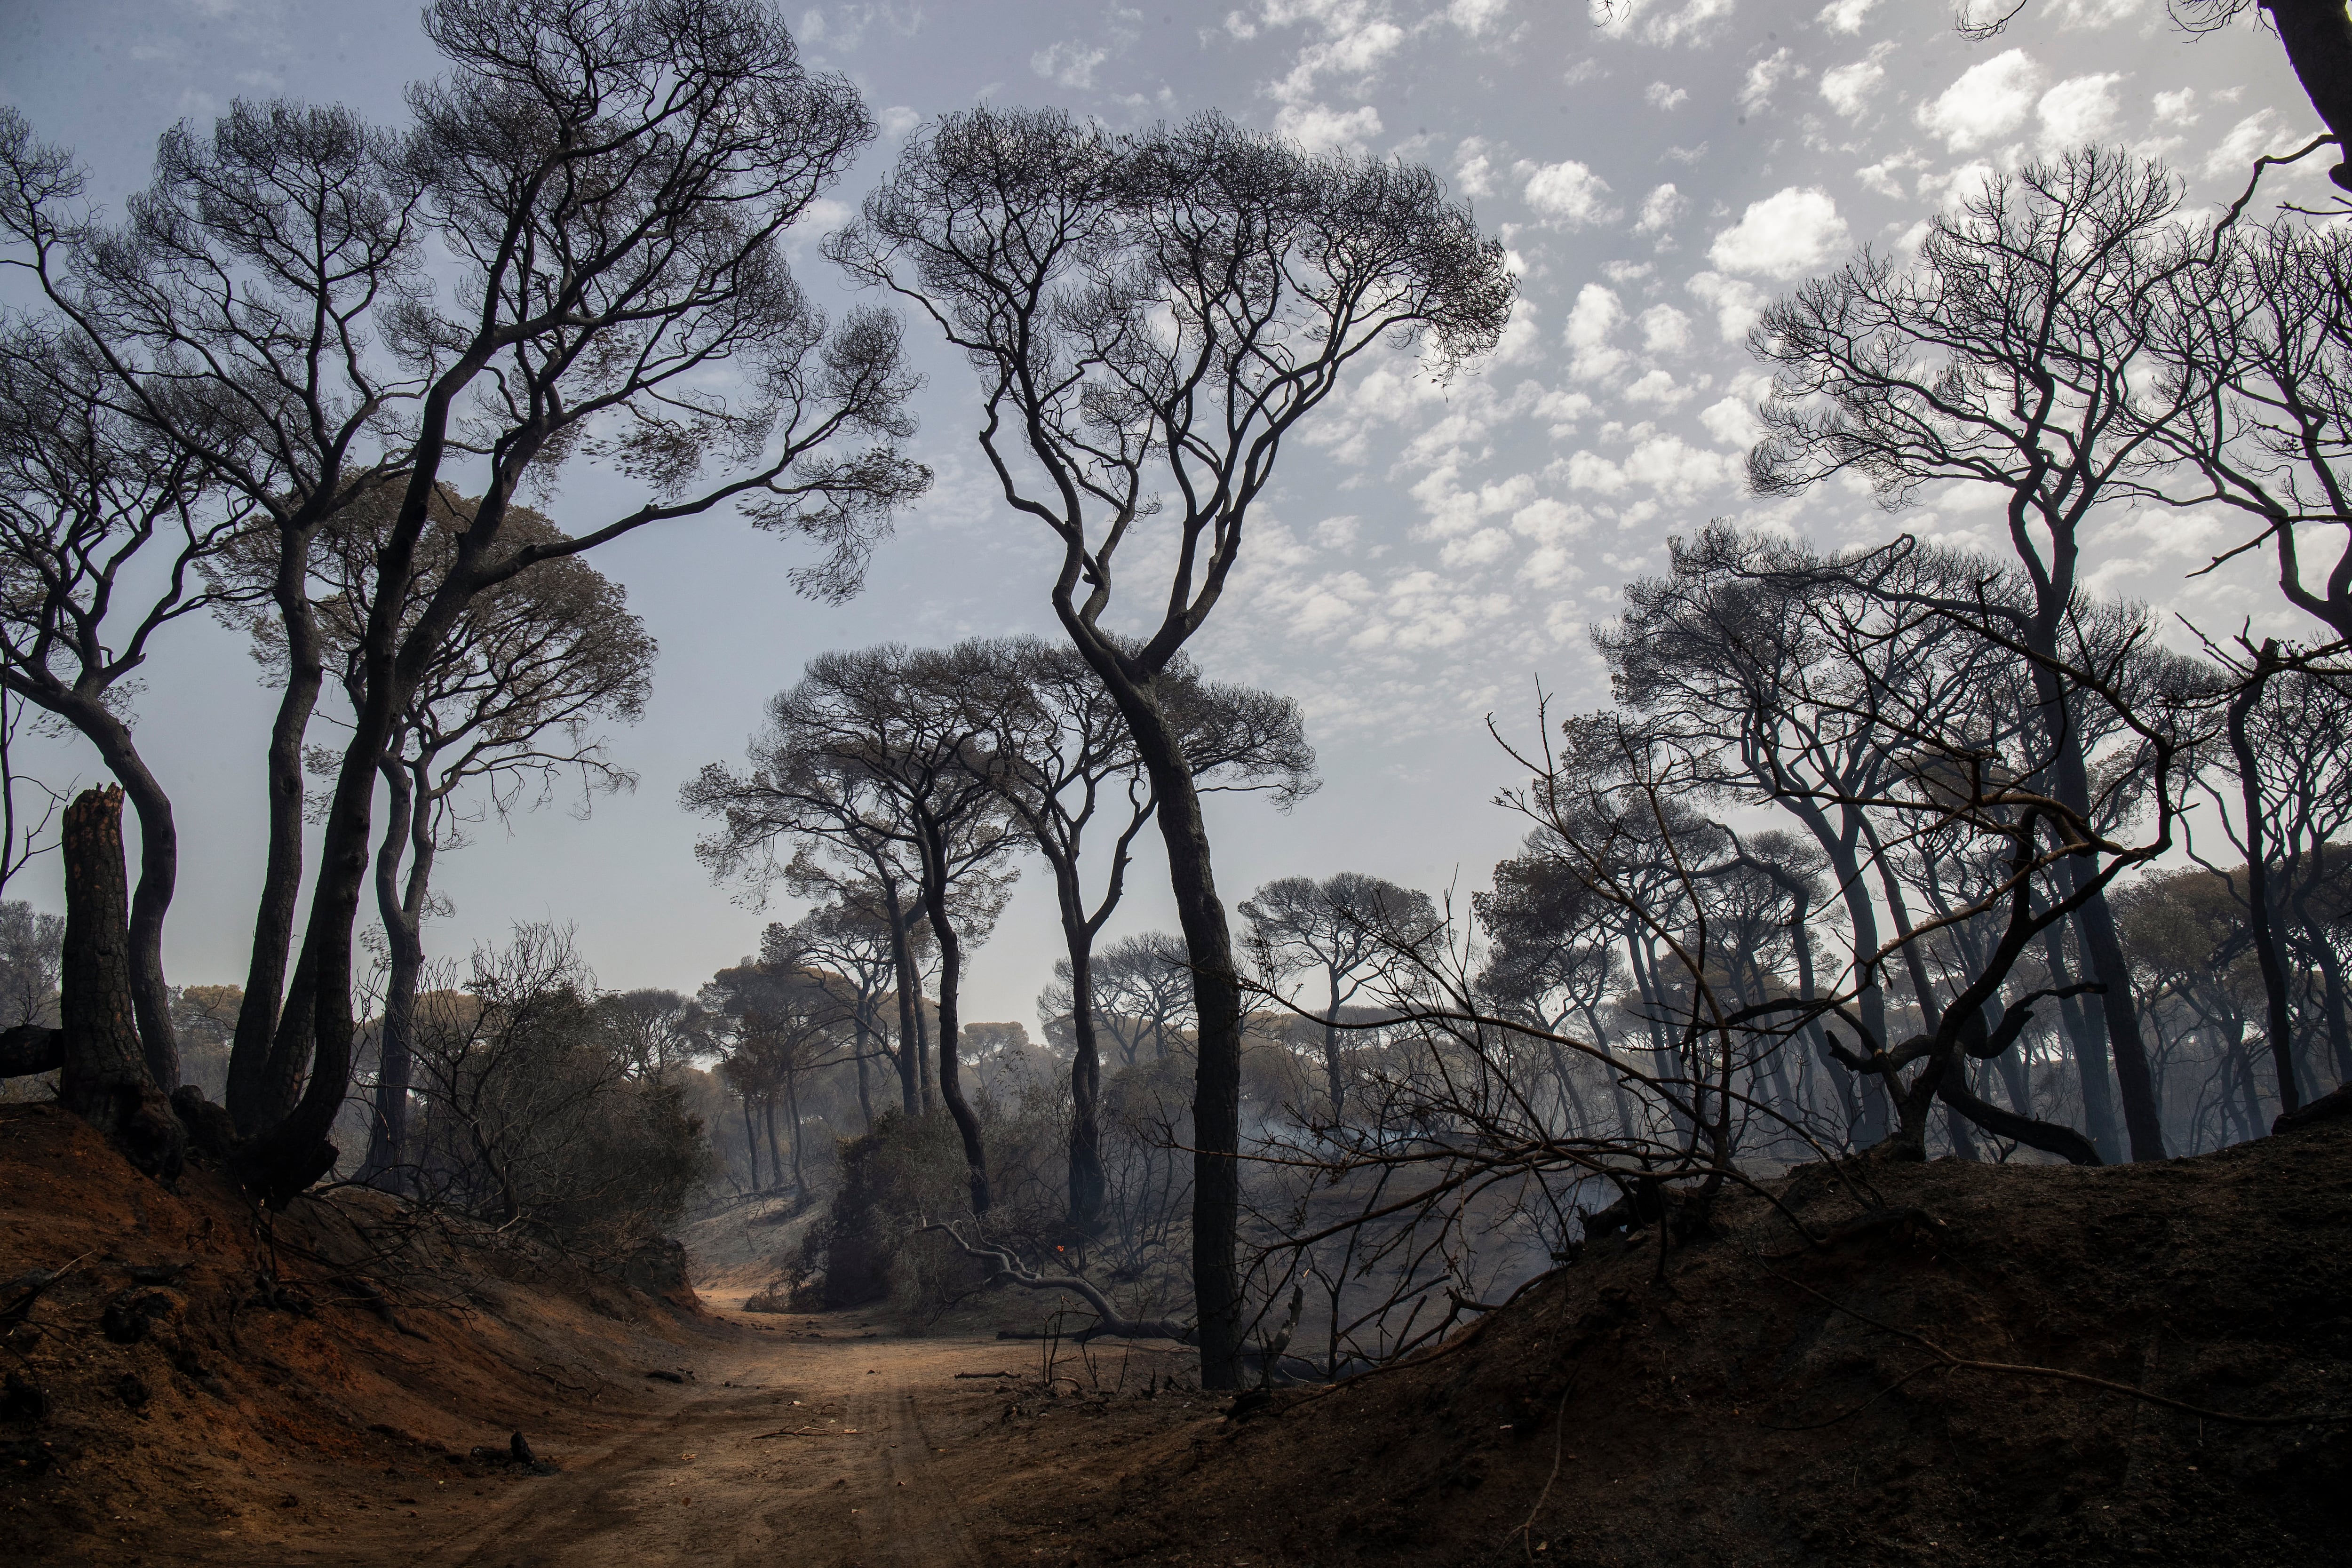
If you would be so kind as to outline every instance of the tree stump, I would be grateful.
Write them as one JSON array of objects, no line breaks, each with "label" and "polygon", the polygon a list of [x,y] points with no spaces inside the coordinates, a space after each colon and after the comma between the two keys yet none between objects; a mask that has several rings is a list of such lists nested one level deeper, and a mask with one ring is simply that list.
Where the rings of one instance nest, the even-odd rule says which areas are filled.
[{"label": "tree stump", "polygon": [[178,1174],[185,1154],[185,1131],[145,1067],[131,1000],[126,876],[121,821],[122,791],[110,786],[85,791],[64,812],[61,847],[67,905],[61,987],[64,1051],[58,1097],[64,1105],[107,1136],[138,1169],[167,1182]]}]

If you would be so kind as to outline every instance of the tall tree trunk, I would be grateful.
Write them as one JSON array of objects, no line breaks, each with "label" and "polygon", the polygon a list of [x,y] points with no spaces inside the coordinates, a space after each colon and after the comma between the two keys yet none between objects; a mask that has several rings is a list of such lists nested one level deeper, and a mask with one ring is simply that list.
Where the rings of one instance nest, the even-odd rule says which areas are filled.
[{"label": "tall tree trunk", "polygon": [[370,868],[373,797],[379,763],[430,659],[436,656],[473,594],[473,574],[484,551],[494,548],[512,491],[512,477],[531,456],[528,440],[506,453],[514,467],[496,475],[475,506],[472,524],[457,541],[455,561],[409,626],[401,626],[419,539],[437,478],[452,383],[446,376],[420,410],[425,429],[397,522],[376,557],[377,584],[353,683],[359,695],[327,815],[296,988],[309,971],[309,1004],[297,1017],[291,996],[272,1053],[309,1034],[310,1071],[300,1099],[285,1117],[247,1142],[238,1156],[246,1180],[278,1208],[332,1167],[338,1152],[329,1138],[349,1090],[356,1027],[352,992],[353,931]]},{"label": "tall tree trunk", "polygon": [[2293,1028],[2277,903],[2271,891],[2268,837],[2264,823],[2257,761],[2247,724],[2276,665],[2277,644],[2267,639],[2258,653],[2253,672],[2232,696],[2227,710],[2226,730],[2237,767],[2247,857],[2249,923],[2265,994],[2268,1044],[2283,1112],[2297,1110],[2302,1102],[2294,1065]]},{"label": "tall tree trunk", "polygon": [[2269,14],[2290,61],[2312,104],[2338,142],[2339,153],[2347,159],[2330,171],[2330,178],[2339,186],[2352,191],[2352,16],[2344,0],[2258,0],[2259,6]]},{"label": "tall tree trunk", "polygon": [[857,1097],[866,1132],[872,1132],[875,1118],[870,1091],[868,1058],[873,1033],[866,1011],[868,1003],[862,998],[853,1016],[856,1047],[855,1066]]},{"label": "tall tree trunk", "polygon": [[798,1070],[788,1068],[784,1075],[793,1188],[796,1197],[805,1197],[806,1192],[803,1163],[803,1130],[797,1098]]},{"label": "tall tree trunk", "polygon": [[1244,1293],[1237,1257],[1240,1199],[1239,1116],[1243,1016],[1241,985],[1226,912],[1214,886],[1209,840],[1197,791],[1180,738],[1159,707],[1150,674],[1131,668],[1124,653],[1078,615],[1071,597],[1078,574],[1075,556],[1053,595],[1056,615],[1119,708],[1158,798],[1157,816],[1168,857],[1170,879],[1194,984],[1196,1049],[1193,1129],[1192,1273],[1202,1387],[1238,1388],[1243,1375]]},{"label": "tall tree trunk", "polygon": [[162,960],[162,933],[176,883],[177,834],[170,799],[137,752],[129,730],[112,714],[92,702],[92,711],[77,724],[94,745],[136,813],[142,838],[139,878],[131,898],[127,935],[130,989],[143,1060],[152,1080],[166,1097],[178,1087],[181,1063]]},{"label": "tall tree trunk", "polygon": [[768,1150],[772,1190],[782,1190],[784,1163],[776,1129],[774,1095],[772,1088],[761,1096],[761,1117]]},{"label": "tall tree trunk", "polygon": [[59,1087],[60,1102],[112,1141],[139,1169],[168,1182],[179,1173],[185,1152],[185,1132],[143,1061],[133,999],[121,814],[123,791],[113,786],[86,791],[64,813],[61,845],[67,907],[61,984],[61,1010],[65,1051]]},{"label": "tall tree trunk", "polygon": [[739,1092],[742,1107],[747,1153],[750,1168],[750,1189],[755,1195],[760,1190],[760,1173],[759,1144],[755,1121],[752,1110],[752,1096],[747,1089]]},{"label": "tall tree trunk", "polygon": [[296,965],[263,1068],[255,1100],[257,1128],[266,1130],[282,1121],[299,1100],[312,1056],[314,975],[310,942],[306,939]]},{"label": "tall tree trunk", "polygon": [[896,1063],[900,1079],[903,1114],[911,1119],[920,1113],[921,1104],[919,1090],[920,1037],[918,1027],[921,990],[908,940],[909,912],[902,910],[895,881],[884,875],[880,879],[889,924],[899,1026],[898,1050]]},{"label": "tall tree trunk", "polygon": [[1072,1028],[1075,1050],[1070,1073],[1073,1115],[1068,1148],[1068,1220],[1074,1231],[1091,1237],[1100,1228],[1107,1183],[1101,1161],[1099,1117],[1100,1058],[1095,1025],[1091,970],[1092,933],[1082,921],[1073,921],[1066,906],[1064,926],[1072,978]]},{"label": "tall tree trunk", "polygon": [[1235,1388],[1241,1384],[1244,1300],[1237,1258],[1240,1171],[1238,1160],[1243,1008],[1227,916],[1214,886],[1210,846],[1198,794],[1175,735],[1149,698],[1132,707],[1121,700],[1159,799],[1158,817],[1169,860],[1171,883],[1193,976],[1196,1020],[1196,1080],[1192,1108],[1194,1156],[1192,1270],[1203,1388]]},{"label": "tall tree trunk", "polygon": [[[1831,862],[1848,916],[1855,956],[1875,952],[1879,944],[1876,910],[1861,872],[1855,842],[1860,826],[1859,815],[1849,815],[1843,832],[1833,830],[1827,815],[1811,801],[1785,797],[1782,802],[1806,826]],[[1857,1147],[1867,1147],[1884,1138],[1891,1129],[1889,1094],[1883,1076],[1867,1073],[1856,1088],[1858,1113],[1849,1131]],[[1885,993],[1874,973],[1856,977],[1863,982],[1855,998],[1861,1023],[1879,1049],[1887,1047]],[[1825,1055],[1832,1074],[1848,1074],[1850,1070]],[[1758,774],[1769,790],[1772,782],[1769,774]]]},{"label": "tall tree trunk", "polygon": [[947,910],[948,885],[943,829],[928,823],[924,830],[925,877],[924,903],[940,952],[939,1045],[938,1069],[940,1096],[957,1127],[966,1160],[973,1215],[984,1215],[992,1205],[981,1125],[961,1091],[958,1055],[960,1034],[959,1005],[960,942]]},{"label": "tall tree trunk", "polygon": [[268,1090],[269,1059],[275,1046],[303,873],[305,799],[303,742],[324,679],[320,635],[301,576],[307,562],[307,534],[290,569],[283,560],[277,599],[288,642],[289,678],[275,717],[266,756],[268,807],[268,839],[247,975],[231,1053],[226,1104],[239,1131],[249,1136],[277,1121],[292,1103],[273,1104]]},{"label": "tall tree trunk", "polygon": [[[2103,886],[2090,892],[2074,915],[2092,978],[2102,984],[2099,1010],[2114,1065],[2131,1160],[2159,1160],[2166,1158],[2156,1085],[2146,1053],[2129,974]],[[2070,538],[2060,542],[2063,560],[2051,573],[2051,583],[2025,639],[2033,653],[2032,677],[2054,755],[2053,792],[2060,804],[2087,825],[2091,819],[2087,763],[2082,748],[2081,729],[2059,674],[2058,626],[2069,607],[2073,579],[2073,545]],[[2059,874],[2073,892],[2082,892],[2093,879],[2094,869],[2073,858],[2061,861]]]},{"label": "tall tree trunk", "polygon": [[[2073,995],[2059,998],[2060,1018],[2076,1069],[2079,1089],[2084,1102],[2084,1130],[2105,1162],[2115,1164],[2122,1160],[2123,1142],[2116,1119],[2108,1076],[2104,1030],[2089,1017]],[[2046,963],[2053,987],[2063,988],[2074,983],[2065,960],[2062,924],[2053,921],[2042,932]]]},{"label": "tall tree trunk", "polygon": [[2343,965],[2323,925],[2313,918],[2305,903],[2298,902],[2298,914],[2305,932],[2313,960],[2321,972],[2323,982],[2322,996],[2326,1027],[2332,1060],[2339,1084],[2352,1082],[2352,1026],[2347,1026],[2347,997]]},{"label": "tall tree trunk", "polygon": [[1331,1108],[1331,1123],[1335,1128],[1343,1124],[1345,1091],[1338,1021],[1340,1002],[1337,970],[1329,973],[1328,1002],[1324,1020],[1322,1048],[1327,1082],[1327,1093]]},{"label": "tall tree trunk", "polygon": [[[359,1178],[394,1192],[406,1192],[408,1097],[412,1086],[415,994],[422,963],[421,923],[427,898],[434,855],[431,805],[419,800],[418,784],[410,769],[393,758],[383,770],[389,792],[383,838],[375,861],[375,892],[387,942],[387,975],[381,1031],[380,1065],[370,1146]],[[410,870],[404,889],[399,869],[405,856]]]}]

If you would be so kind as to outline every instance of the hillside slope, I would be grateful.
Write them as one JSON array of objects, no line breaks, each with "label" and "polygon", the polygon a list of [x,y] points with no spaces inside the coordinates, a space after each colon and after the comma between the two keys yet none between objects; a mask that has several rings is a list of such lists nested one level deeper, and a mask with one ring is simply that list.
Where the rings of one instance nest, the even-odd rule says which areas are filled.
[{"label": "hillside slope", "polygon": [[[2267,1416],[2352,1415],[2352,1129],[2342,1121],[2200,1158],[2103,1170],[1966,1164],[1845,1167],[1882,1204],[1918,1214],[1826,1247],[1807,1247],[1767,1201],[1745,1194],[1722,1207],[1717,1235],[1675,1249],[1660,1272],[1654,1237],[1605,1242],[1438,1354],[1329,1390],[1284,1392],[1247,1419],[1204,1420],[1128,1401],[1125,1409],[1046,1408],[1027,1447],[1042,1458],[1093,1427],[1084,1468],[1017,1461],[967,1484],[1007,1521],[1005,1542],[1061,1524],[1077,1562],[1625,1565],[2163,1563],[2307,1565],[2352,1561],[2352,1421],[2242,1426],[2047,1375],[1956,1368],[1941,1357],[2069,1371],[2217,1412]],[[1816,1166],[1774,1186],[1782,1203],[1822,1230],[1864,1213],[1860,1194]]]},{"label": "hillside slope", "polygon": [[545,1459],[637,1413],[651,1399],[646,1372],[687,1364],[718,1329],[680,1279],[642,1279],[662,1295],[593,1274],[527,1241],[411,1224],[378,1194],[350,1192],[301,1199],[281,1216],[257,1212],[216,1172],[192,1166],[171,1192],[137,1173],[75,1116],[41,1104],[0,1107],[0,1529],[14,1559],[140,1561],[143,1551],[203,1539],[256,1563],[290,1533],[315,1535],[329,1513],[457,1480],[520,1479],[527,1468],[467,1458],[477,1447],[503,1454],[519,1430]]}]

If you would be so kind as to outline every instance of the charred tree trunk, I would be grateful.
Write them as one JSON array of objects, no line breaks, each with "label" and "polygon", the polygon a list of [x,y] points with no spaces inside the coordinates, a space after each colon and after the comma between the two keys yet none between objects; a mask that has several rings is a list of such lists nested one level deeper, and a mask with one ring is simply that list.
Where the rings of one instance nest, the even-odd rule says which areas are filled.
[{"label": "charred tree trunk", "polygon": [[747,1153],[750,1167],[750,1190],[755,1194],[761,1190],[759,1176],[760,1168],[758,1134],[751,1103],[752,1096],[747,1089],[738,1094],[742,1105]]},{"label": "charred tree trunk", "polygon": [[873,1034],[867,1015],[867,1002],[862,998],[853,1017],[855,1039],[855,1067],[857,1098],[866,1132],[872,1132],[875,1118],[870,1091],[868,1058]]},{"label": "charred tree trunk", "polygon": [[1337,969],[1331,971],[1328,1009],[1324,1017],[1321,1045],[1332,1126],[1336,1128],[1344,1124],[1345,1084],[1338,1024],[1340,1003]]},{"label": "charred tree trunk", "polygon": [[[1192,1270],[1203,1388],[1237,1388],[1243,1377],[1244,1295],[1236,1257],[1240,1185],[1238,1154],[1243,1008],[1227,916],[1214,887],[1210,845],[1198,794],[1179,742],[1155,707],[1139,703],[1128,715],[1160,803],[1158,815],[1195,989],[1197,1064],[1193,1106],[1194,1174]],[[1149,715],[1137,724],[1136,710]]]},{"label": "charred tree trunk", "polygon": [[2340,153],[2347,159],[2330,171],[2330,180],[2344,189],[2352,190],[2352,16],[2343,0],[2259,0],[2260,7],[2270,15],[2291,64],[2312,103],[2337,142]]},{"label": "charred tree trunk", "polygon": [[170,799],[134,748],[129,731],[110,712],[99,721],[82,727],[120,784],[138,819],[141,836],[140,873],[131,897],[127,931],[129,983],[142,1057],[152,1082],[166,1095],[178,1086],[180,1068],[178,1044],[170,1016],[169,994],[162,962],[162,932],[176,885],[177,832]]},{"label": "charred tree trunk", "polygon": [[1065,922],[1072,976],[1072,1028],[1075,1048],[1070,1075],[1073,1111],[1068,1150],[1068,1221],[1075,1231],[1090,1237],[1100,1228],[1107,1183],[1101,1161],[1099,1120],[1100,1058],[1093,1012],[1090,932]]},{"label": "charred tree trunk", "polygon": [[[421,931],[435,851],[431,805],[421,799],[420,779],[395,760],[383,769],[389,790],[384,836],[376,858],[375,890],[387,945],[387,975],[381,1031],[380,1064],[369,1150],[359,1178],[394,1193],[408,1191],[407,1127],[408,1099],[413,1081],[415,997],[423,959]],[[404,889],[400,869],[404,856],[409,860]]]},{"label": "charred tree trunk", "polygon": [[[2123,1145],[2116,1124],[2103,1034],[2071,995],[2060,1001],[2061,1026],[2074,1058],[2084,1105],[2085,1130],[2105,1162],[2113,1163],[2121,1158]],[[2042,932],[2047,968],[2053,986],[2062,988],[2074,983],[2066,963],[2061,925],[2054,922]]]},{"label": "charred tree trunk", "polygon": [[2352,1026],[2347,1026],[2347,997],[2343,965],[2323,927],[2304,905],[2297,910],[2307,937],[2313,961],[2321,972],[2323,984],[2322,994],[2326,1027],[2331,1057],[2339,1083],[2352,1082]]},{"label": "charred tree trunk", "polygon": [[919,1088],[920,1037],[918,1027],[920,1001],[920,985],[908,939],[910,913],[902,910],[895,881],[886,876],[880,879],[890,928],[898,1008],[899,1016],[899,1047],[896,1063],[900,1079],[903,1113],[910,1119],[920,1113]]},{"label": "charred tree trunk", "polygon": [[273,722],[267,755],[268,841],[248,973],[234,1039],[226,1093],[227,1108],[240,1132],[251,1135],[282,1117],[292,1099],[277,1103],[268,1086],[302,878],[305,789],[302,743],[324,679],[320,639],[302,577],[308,555],[307,533],[300,552],[281,551],[280,576],[276,595],[288,640],[289,679]]},{"label": "charred tree trunk", "polygon": [[68,911],[61,985],[64,1050],[59,1091],[61,1103],[110,1139],[141,1171],[168,1181],[177,1175],[184,1158],[185,1132],[143,1060],[134,1007],[121,812],[123,791],[112,787],[85,791],[64,814],[62,845]]},{"label": "charred tree trunk", "polygon": [[938,823],[925,823],[922,835],[925,859],[924,904],[940,952],[939,1045],[938,1069],[940,1098],[957,1126],[966,1161],[973,1215],[983,1215],[990,1210],[991,1199],[982,1129],[961,1088],[959,1052],[960,941],[949,915],[945,831]]},{"label": "charred tree trunk", "polygon": [[790,1145],[794,1194],[798,1197],[804,1197],[807,1192],[803,1164],[803,1128],[797,1096],[798,1070],[787,1068],[784,1077]]},{"label": "charred tree trunk", "polygon": [[2277,644],[2266,639],[2258,654],[2253,672],[2231,698],[2227,710],[2226,731],[2238,768],[2247,861],[2249,923],[2265,996],[2268,1044],[2283,1115],[2299,1109],[2301,1098],[2294,1067],[2293,1027],[2277,906],[2272,889],[2257,760],[2247,724],[2276,665]]}]

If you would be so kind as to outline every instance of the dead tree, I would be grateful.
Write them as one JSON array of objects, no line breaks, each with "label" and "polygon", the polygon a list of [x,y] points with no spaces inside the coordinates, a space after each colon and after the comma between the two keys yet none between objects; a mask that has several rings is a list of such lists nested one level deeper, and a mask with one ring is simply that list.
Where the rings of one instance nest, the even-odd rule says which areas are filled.
[{"label": "dead tree", "polygon": [[186,1134],[143,1060],[132,998],[126,879],[121,823],[122,790],[110,786],[85,791],[64,814],[62,847],[68,910],[61,994],[63,1047],[59,1092],[60,1102],[112,1141],[140,1170],[167,1181],[176,1176],[184,1158]]},{"label": "dead tree", "polygon": [[[1211,114],[1125,136],[1082,125],[1064,112],[982,109],[953,114],[908,142],[895,169],[827,252],[866,284],[896,291],[923,311],[974,369],[982,412],[977,441],[1008,506],[1045,529],[1057,547],[1048,593],[1058,622],[1120,708],[1150,777],[1198,996],[1193,1266],[1205,1385],[1239,1384],[1244,1291],[1234,1259],[1240,1200],[1242,988],[1200,798],[1161,689],[1172,658],[1213,613],[1240,557],[1250,510],[1272,481],[1280,448],[1377,345],[1424,347],[1442,368],[1491,350],[1507,321],[1513,292],[1502,249],[1422,166],[1305,151]],[[1162,576],[1132,578],[1146,613],[1130,637],[1113,630],[1114,586],[1126,562],[1164,540]]]}]

